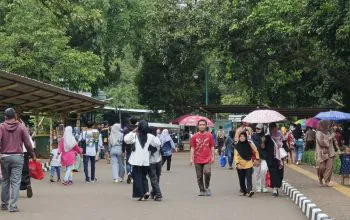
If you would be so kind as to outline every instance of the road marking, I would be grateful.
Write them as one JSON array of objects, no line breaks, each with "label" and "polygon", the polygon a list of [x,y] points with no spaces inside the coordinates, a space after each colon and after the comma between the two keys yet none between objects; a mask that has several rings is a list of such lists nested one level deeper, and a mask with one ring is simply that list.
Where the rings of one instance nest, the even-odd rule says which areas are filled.
[{"label": "road marking", "polygon": [[[318,177],[317,175],[299,167],[295,165],[288,164],[287,167],[291,168],[291,169],[304,175],[311,179],[312,179],[318,182]],[[350,188],[348,188],[338,183],[331,181],[331,183],[333,186],[332,188],[345,195],[349,197],[350,197]]]}]

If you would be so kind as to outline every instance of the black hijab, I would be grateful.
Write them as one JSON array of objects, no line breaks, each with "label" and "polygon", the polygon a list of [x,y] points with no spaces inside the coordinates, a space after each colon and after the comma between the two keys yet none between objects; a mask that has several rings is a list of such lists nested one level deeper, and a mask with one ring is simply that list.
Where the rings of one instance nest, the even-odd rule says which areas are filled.
[{"label": "black hijab", "polygon": [[295,139],[301,139],[303,134],[301,125],[299,124],[297,124],[297,125],[293,132],[293,135]]},{"label": "black hijab", "polygon": [[138,127],[138,135],[139,141],[141,145],[141,146],[143,149],[147,141],[148,136],[146,135],[149,133],[150,129],[149,130],[148,122],[144,120],[143,120],[139,122]]},{"label": "black hijab", "polygon": [[241,157],[245,160],[248,161],[252,159],[252,150],[248,141],[247,133],[245,132],[241,132],[239,136],[244,135],[246,139],[244,142],[239,141],[236,146],[236,149]]}]

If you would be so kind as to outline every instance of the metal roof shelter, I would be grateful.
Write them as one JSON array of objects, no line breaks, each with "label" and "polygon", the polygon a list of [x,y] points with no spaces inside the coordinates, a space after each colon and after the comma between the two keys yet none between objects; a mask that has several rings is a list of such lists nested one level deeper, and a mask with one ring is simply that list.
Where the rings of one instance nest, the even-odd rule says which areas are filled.
[{"label": "metal roof shelter", "polygon": [[106,103],[102,101],[83,95],[63,89],[59,87],[55,86],[35,80],[15,74],[6,72],[0,70],[0,112],[9,107],[15,108],[17,112],[45,113],[50,115],[55,114],[62,114],[72,112],[81,113],[90,111],[100,107],[103,107]]},{"label": "metal roof shelter", "polygon": [[322,112],[332,110],[329,108],[305,108],[307,107],[299,108],[283,108],[271,107],[255,105],[209,105],[207,106],[196,106],[196,108],[198,108],[202,111],[210,114],[221,113],[228,113],[247,114],[255,110],[260,109],[269,109],[277,111],[283,115],[287,117],[307,118],[316,116],[319,112]]}]

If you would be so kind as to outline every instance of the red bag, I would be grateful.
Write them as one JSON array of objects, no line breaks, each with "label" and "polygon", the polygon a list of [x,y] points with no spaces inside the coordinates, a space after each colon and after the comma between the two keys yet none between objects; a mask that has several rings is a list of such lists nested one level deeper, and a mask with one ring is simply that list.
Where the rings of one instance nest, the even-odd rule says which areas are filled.
[{"label": "red bag", "polygon": [[34,178],[35,179],[40,180],[44,179],[44,172],[43,172],[41,163],[37,161],[35,162],[32,160],[30,160],[29,163],[29,173],[30,177]]},{"label": "red bag", "polygon": [[266,187],[272,188],[271,187],[271,182],[270,175],[269,171],[267,171],[265,177],[265,181]]}]

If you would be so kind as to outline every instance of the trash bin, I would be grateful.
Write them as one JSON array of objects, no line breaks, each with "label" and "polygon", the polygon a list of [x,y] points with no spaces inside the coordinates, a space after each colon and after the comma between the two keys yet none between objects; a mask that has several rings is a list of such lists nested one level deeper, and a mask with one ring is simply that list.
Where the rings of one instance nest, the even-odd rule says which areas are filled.
[{"label": "trash bin", "polygon": [[39,158],[48,159],[50,156],[50,139],[49,135],[38,135],[34,137],[34,138],[36,149],[35,148],[36,156]]}]

